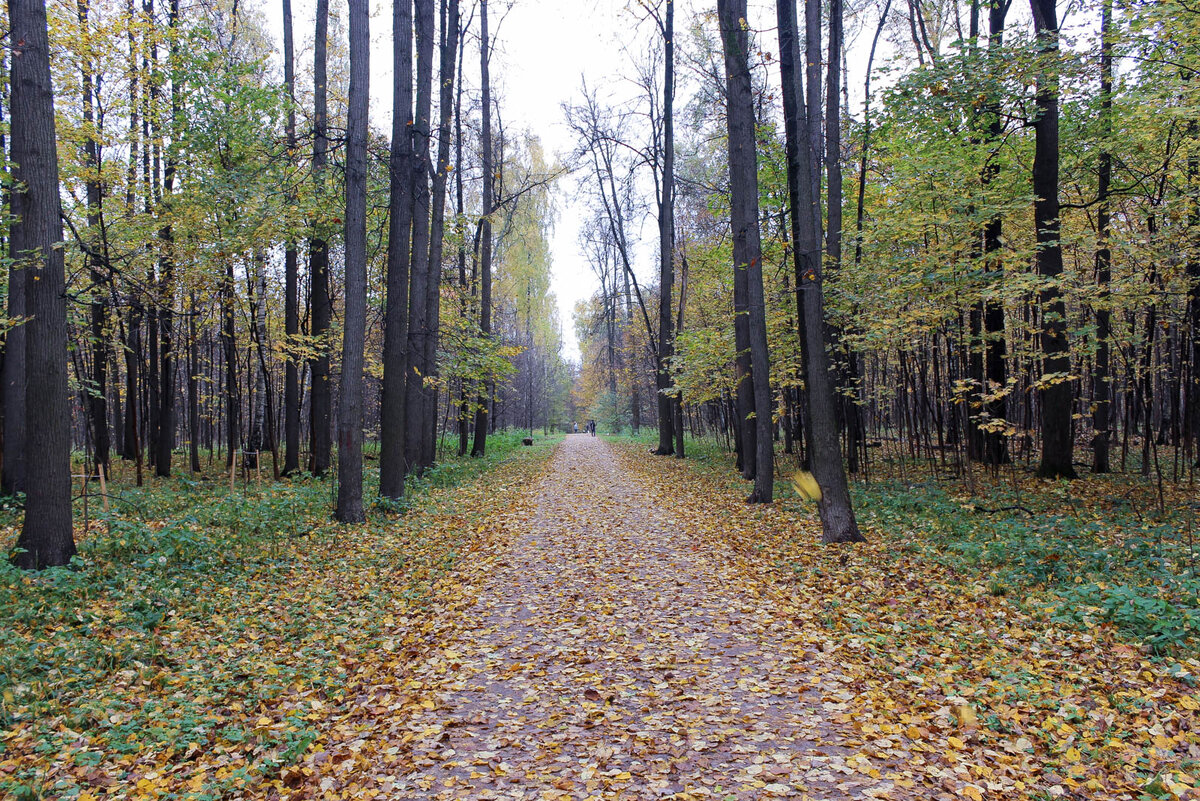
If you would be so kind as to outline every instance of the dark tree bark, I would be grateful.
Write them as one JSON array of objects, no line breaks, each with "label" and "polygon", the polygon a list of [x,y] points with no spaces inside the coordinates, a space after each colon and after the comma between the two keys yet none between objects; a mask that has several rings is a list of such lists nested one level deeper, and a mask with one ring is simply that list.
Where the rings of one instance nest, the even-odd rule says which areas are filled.
[{"label": "dark tree bark", "polygon": [[[823,146],[822,102],[821,89],[821,69],[822,63],[821,42],[822,0],[804,0],[805,28],[805,73],[806,89],[802,90],[803,101],[806,105],[807,130],[806,135],[810,150],[812,197],[819,210],[821,194],[821,171],[819,166],[822,162]],[[817,221],[818,242],[821,238],[821,218],[818,214]]]},{"label": "dark tree bark", "polygon": [[412,131],[414,155],[410,180],[413,194],[412,264],[409,291],[407,362],[405,385],[405,413],[404,458],[408,472],[418,471],[422,468],[420,456],[427,426],[425,376],[429,373],[425,358],[429,329],[428,300],[430,264],[429,256],[431,195],[429,187],[432,89],[432,68],[434,44],[434,0],[415,0],[415,27],[417,47],[416,108]]},{"label": "dark tree bark", "polygon": [[[460,79],[455,94],[455,175],[456,213],[460,224],[464,218],[465,208],[463,174],[463,143],[462,108],[463,83]],[[460,384],[459,396],[458,427],[459,441],[458,456],[465,456],[469,448],[470,409],[468,384],[464,379]],[[467,254],[465,231],[460,234],[457,257],[459,286],[461,295],[461,310],[465,320],[469,311],[467,272],[466,268]],[[465,30],[460,30],[460,42],[458,56],[458,73],[462,75],[466,49]],[[476,230],[476,243],[481,230],[480,225]],[[472,249],[473,258],[478,249]],[[470,290],[473,295],[473,284]]]},{"label": "dark tree bark", "polygon": [[[1005,419],[1007,415],[1005,397],[991,397],[1004,389],[1007,382],[1007,345],[1005,337],[1005,315],[1003,303],[989,293],[972,310],[972,333],[977,340],[971,362],[972,379],[979,393],[978,402],[988,421]],[[971,425],[968,441],[968,456],[989,465],[1006,464],[1009,460],[1007,441],[1003,432]],[[984,262],[990,284],[999,286],[1003,277],[1001,254],[1003,230],[1003,216],[997,213],[990,217],[983,226],[982,237]],[[988,53],[989,69],[995,77],[1000,75],[1005,22],[1010,0],[998,0],[990,4]],[[986,141],[994,148],[1000,148],[1005,129],[999,97],[988,96],[982,110],[987,123]],[[993,156],[984,167],[979,177],[984,188],[998,179],[1000,172],[999,164]]]},{"label": "dark tree bark", "polygon": [[1112,125],[1111,113],[1112,103],[1113,74],[1111,30],[1112,0],[1103,0],[1101,12],[1101,49],[1100,58],[1101,80],[1100,120],[1103,143],[1098,159],[1098,177],[1096,218],[1098,246],[1095,256],[1095,268],[1099,294],[1096,312],[1096,351],[1093,378],[1093,473],[1110,473],[1110,449],[1112,398],[1110,370],[1110,339],[1112,335],[1109,285],[1111,278],[1111,253],[1108,243],[1111,219],[1109,201],[1112,166],[1112,157],[1109,150]]},{"label": "dark tree bark", "polygon": [[188,365],[187,392],[190,471],[197,475],[201,470],[199,451],[200,426],[199,387],[198,375],[199,365],[199,355],[196,322],[198,311],[196,292],[190,294],[189,302],[188,325]]},{"label": "dark tree bark", "polygon": [[343,347],[338,416],[338,491],[336,517],[342,523],[357,523],[365,520],[362,492],[363,476],[363,374],[367,280],[366,223],[367,133],[369,96],[369,10],[367,0],[349,0],[349,39],[350,73],[347,126],[345,202],[345,251],[346,255]]},{"label": "dark tree bark", "polygon": [[658,455],[670,455],[674,453],[673,398],[667,393],[671,386],[670,363],[673,356],[672,301],[674,278],[674,206],[675,184],[674,101],[675,82],[674,67],[674,0],[666,0],[661,25],[661,31],[664,43],[664,69],[662,121],[662,175],[658,207],[659,215],[660,297],[658,348],[656,369],[657,407],[659,436]]},{"label": "dark tree bark", "polygon": [[[291,475],[299,470],[300,433],[300,390],[299,367],[295,352],[296,338],[299,334],[298,256],[294,240],[289,237],[285,251],[285,370],[283,411],[285,450],[283,475]],[[289,161],[293,160],[297,144],[296,130],[294,52],[291,0],[283,0],[284,77],[289,103],[286,124],[286,142]]]},{"label": "dark tree bark", "polygon": [[[5,337],[5,354],[3,366],[4,417],[3,426],[4,458],[2,468],[2,487],[4,494],[11,495],[26,491],[26,431],[25,424],[26,372],[25,367],[27,326],[19,325],[9,329]],[[14,261],[9,269],[7,314],[10,320],[24,319],[26,313],[25,283],[28,271]],[[16,242],[10,238],[10,253],[15,253]]]},{"label": "dark tree bark", "polygon": [[[174,336],[174,280],[173,229],[170,221],[172,193],[176,169],[175,158],[171,148],[164,153],[162,190],[162,214],[167,221],[159,230],[163,253],[160,259],[159,355],[160,377],[157,442],[155,464],[156,476],[169,477],[171,473],[175,428],[175,369]],[[172,67],[171,101],[171,126],[176,125],[181,115],[179,91],[174,78],[174,66],[178,59],[177,38],[172,34],[168,57]],[[171,0],[169,8],[169,27],[173,31],[177,28],[179,13],[179,0]]]},{"label": "dark tree bark", "polygon": [[[440,293],[443,254],[447,179],[452,167],[450,158],[451,123],[453,119],[456,80],[455,67],[459,38],[459,0],[441,0],[441,40],[439,73],[440,77],[438,147],[436,167],[433,178],[432,205],[427,306],[429,334],[426,338],[424,355],[427,374],[435,378],[439,373],[437,358],[440,318]],[[421,465],[431,466],[436,458],[437,406],[437,387],[426,387],[425,400],[426,428],[421,456]]]},{"label": "dark tree bark", "polygon": [[227,257],[226,267],[222,288],[222,327],[221,336],[225,366],[225,384],[226,420],[228,451],[227,465],[233,465],[236,458],[236,451],[242,446],[240,428],[240,402],[237,369],[236,313],[236,291],[232,260]]},{"label": "dark tree bark", "polygon": [[393,5],[393,89],[392,134],[389,159],[389,227],[383,356],[384,370],[381,403],[380,496],[394,500],[402,497],[407,469],[405,457],[405,387],[409,322],[408,313],[409,277],[413,207],[412,181],[413,175],[413,88],[412,55],[413,20],[411,0],[396,0]]},{"label": "dark tree bark", "polygon": [[770,503],[773,498],[773,428],[760,237],[758,227],[758,192],[755,121],[749,59],[749,36],[742,23],[746,16],[746,0],[719,0],[718,6],[725,62],[731,213],[734,270],[745,275],[748,326],[753,418],[745,430],[756,437],[756,447],[744,455],[755,462],[755,485],[750,502]]},{"label": "dark tree bark", "polygon": [[[844,55],[843,8],[842,0],[830,0],[829,15],[829,32],[826,85],[825,139],[824,158],[826,170],[827,211],[826,250],[829,262],[828,270],[838,270],[842,265],[843,223],[842,209],[844,188],[842,170],[841,109],[839,102],[844,79],[841,68]],[[860,407],[854,395],[847,393],[838,395],[839,410],[846,434],[848,468],[851,473],[859,472],[858,455],[863,438]],[[850,389],[857,385],[858,373],[858,354],[846,348],[844,361],[838,365],[838,372],[843,381],[843,386]],[[841,337],[834,331],[835,340]]]},{"label": "dark tree bark", "polygon": [[37,411],[26,418],[26,511],[13,562],[21,568],[36,569],[67,564],[75,553],[70,490],[70,415],[67,380],[67,333],[64,260],[61,245],[60,202],[53,97],[50,73],[46,10],[43,0],[9,0],[10,44],[15,47],[11,75],[11,154],[13,163],[12,224],[12,250],[15,263],[33,279],[24,283],[26,365],[37,365],[25,375],[25,409]]},{"label": "dark tree bark", "polygon": [[137,485],[141,486],[142,477],[141,468],[142,461],[138,405],[140,394],[139,374],[141,359],[141,343],[140,332],[142,312],[140,301],[134,296],[131,300],[125,339],[124,357],[125,369],[125,401],[126,407],[123,432],[124,446],[124,458],[136,462]]},{"label": "dark tree bark", "polygon": [[[4,381],[4,357],[7,346],[5,334],[0,333],[0,492],[2,492],[4,483],[4,402],[8,395]],[[0,96],[0,153],[8,154],[8,139],[4,132],[8,130],[5,116],[7,96]],[[10,254],[9,245],[9,230],[0,230],[0,257],[8,258]],[[6,52],[0,50],[0,74],[8,75],[8,61]],[[9,202],[7,186],[0,186],[0,207],[7,206]],[[12,272],[10,267],[9,278]]]},{"label": "dark tree bark", "polygon": [[[322,235],[310,237],[309,244],[311,331],[317,343],[317,354],[310,360],[311,390],[310,406],[312,447],[311,472],[320,478],[328,472],[331,462],[332,391],[330,380],[329,333],[332,320],[332,307],[329,289],[329,267],[328,244]],[[318,187],[322,185],[328,150],[327,125],[327,54],[328,0],[316,0],[314,55],[313,174]]]},{"label": "dark tree bark", "polygon": [[1040,338],[1045,372],[1062,376],[1041,389],[1042,413],[1042,453],[1037,475],[1048,478],[1076,478],[1073,463],[1072,381],[1064,379],[1071,371],[1065,303],[1058,281],[1063,271],[1062,253],[1059,238],[1060,225],[1059,188],[1059,110],[1057,68],[1051,62],[1058,54],[1058,26],[1055,0],[1030,0],[1040,52],[1047,61],[1038,77],[1035,127],[1035,149],[1033,170],[1034,212],[1038,250],[1036,262],[1038,274],[1046,281],[1039,297],[1042,317]]},{"label": "dark tree bark", "polygon": [[[492,227],[491,216],[495,207],[494,173],[491,122],[490,60],[488,26],[488,0],[480,0],[481,25],[480,29],[481,91],[482,116],[481,137],[483,184],[482,196],[483,214],[480,230],[480,331],[485,338],[491,336],[492,242]],[[483,457],[486,452],[486,439],[489,421],[488,412],[488,390],[483,386],[479,398],[475,424],[475,435],[472,447],[472,457]]]},{"label": "dark tree bark", "polygon": [[[95,136],[96,124],[93,66],[90,53],[85,53],[82,59],[81,81],[83,113],[86,131],[84,145],[84,153],[88,171],[85,183],[88,239],[85,245],[85,257],[92,286],[92,296],[90,304],[91,352],[91,386],[87,392],[87,408],[93,446],[93,457],[97,468],[109,474],[110,435],[107,402],[107,371],[110,350],[107,345],[108,291],[102,247],[101,204],[103,199],[100,178],[100,146]],[[86,30],[89,25],[89,0],[79,0],[77,7],[80,26]]]},{"label": "dark tree bark", "polygon": [[796,250],[795,265],[800,343],[803,353],[803,379],[808,389],[804,429],[810,466],[821,491],[819,506],[823,530],[822,538],[825,543],[863,541],[854,516],[837,432],[835,391],[827,345],[822,282],[819,196],[813,190],[812,173],[817,169],[808,128],[813,122],[807,117],[798,66],[800,59],[795,0],[777,0],[781,80],[783,90],[791,234]]}]

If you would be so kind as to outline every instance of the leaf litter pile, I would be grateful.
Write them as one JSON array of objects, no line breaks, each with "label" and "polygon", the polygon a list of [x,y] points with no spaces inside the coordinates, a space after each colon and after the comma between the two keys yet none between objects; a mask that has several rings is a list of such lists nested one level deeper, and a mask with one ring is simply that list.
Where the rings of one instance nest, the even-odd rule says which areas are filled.
[{"label": "leaf litter pile", "polygon": [[[821,547],[818,522],[793,503],[747,507],[736,478],[584,436],[569,436],[546,464],[544,448],[529,449],[471,483],[435,492],[403,518],[383,518],[363,528],[322,530],[281,546],[225,583],[172,578],[203,601],[155,598],[148,604],[117,603],[115,590],[84,597],[57,621],[21,620],[9,636],[30,638],[29,655],[91,670],[87,679],[48,668],[38,686],[6,685],[0,764],[1,794],[18,798],[518,799],[1191,798],[1200,739],[1193,731],[1200,699],[1194,687],[1196,659],[1156,659],[1108,626],[1067,626],[1035,601],[995,595],[980,580],[926,558],[907,532],[874,530],[866,546]],[[77,652],[88,638],[132,649],[133,657],[84,660]],[[139,651],[130,617],[149,615],[146,642]],[[38,582],[10,571],[5,581]]]}]

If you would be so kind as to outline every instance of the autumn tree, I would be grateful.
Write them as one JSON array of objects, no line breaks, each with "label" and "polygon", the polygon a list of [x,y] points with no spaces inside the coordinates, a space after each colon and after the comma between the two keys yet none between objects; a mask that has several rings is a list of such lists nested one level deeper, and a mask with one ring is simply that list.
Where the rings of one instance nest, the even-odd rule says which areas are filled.
[{"label": "autumn tree", "polygon": [[369,95],[369,10],[365,0],[350,0],[350,78],[346,154],[345,219],[346,282],[342,360],[342,374],[339,389],[337,519],[344,523],[362,522],[365,518],[362,494],[363,392],[362,383],[366,316],[367,272],[366,214],[367,168],[367,134]]},{"label": "autumn tree", "polygon": [[[722,0],[718,6],[725,63],[727,106],[729,181],[735,286],[742,286],[749,360],[740,377],[739,398],[749,398],[739,402],[739,415],[743,421],[744,460],[753,461],[755,486],[750,501],[770,504],[773,497],[774,464],[773,449],[773,426],[762,268],[762,255],[758,222],[758,188],[753,99],[749,63],[749,39],[744,23],[746,12],[746,0]],[[742,390],[748,381],[750,392]]]},{"label": "autumn tree", "polygon": [[46,11],[43,0],[13,0],[9,7],[13,52],[11,79],[11,156],[13,164],[11,250],[16,270],[24,271],[23,295],[25,366],[37,366],[25,372],[24,437],[26,481],[25,513],[14,562],[27,570],[68,564],[75,552],[70,491],[70,413],[67,401],[67,335],[65,281],[54,108]]},{"label": "autumn tree", "polygon": [[1031,0],[1036,34],[1044,61],[1039,72],[1036,99],[1037,116],[1034,121],[1035,147],[1033,168],[1034,214],[1038,246],[1036,267],[1044,282],[1039,298],[1042,321],[1040,336],[1045,374],[1041,377],[1042,423],[1042,455],[1038,473],[1041,477],[1074,478],[1076,474],[1072,463],[1074,439],[1072,412],[1073,390],[1065,300],[1059,283],[1063,270],[1060,236],[1059,171],[1059,103],[1055,62],[1058,52],[1058,28],[1056,0]]},{"label": "autumn tree", "polygon": [[813,474],[821,489],[820,508],[824,541],[828,543],[861,541],[850,498],[837,431],[833,377],[828,353],[820,235],[820,207],[812,176],[817,169],[811,133],[814,122],[808,114],[798,67],[800,63],[796,6],[792,0],[779,0],[776,4],[779,34],[780,66],[785,122],[791,231],[795,249],[794,261],[800,341],[803,352],[803,376],[807,392],[805,435]]}]

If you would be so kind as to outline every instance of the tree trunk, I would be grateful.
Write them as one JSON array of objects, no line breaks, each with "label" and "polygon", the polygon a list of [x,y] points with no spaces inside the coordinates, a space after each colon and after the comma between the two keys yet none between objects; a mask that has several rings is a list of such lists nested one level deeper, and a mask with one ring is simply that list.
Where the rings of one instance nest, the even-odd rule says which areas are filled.
[{"label": "tree trunk", "polygon": [[402,497],[407,469],[405,461],[405,383],[409,326],[408,307],[411,230],[413,214],[413,147],[412,0],[397,0],[393,4],[393,97],[392,136],[389,158],[389,231],[387,261],[387,288],[385,305],[383,361],[384,369],[381,403],[380,497],[395,499]]},{"label": "tree trunk", "polygon": [[[103,230],[101,224],[102,185],[100,179],[101,157],[97,138],[93,66],[90,54],[85,54],[82,59],[82,79],[81,83],[85,132],[84,152],[87,165],[87,176],[85,182],[88,236],[85,256],[92,288],[90,311],[92,358],[91,375],[92,385],[87,392],[89,421],[93,446],[93,458],[98,469],[108,473],[110,444],[107,401],[107,370],[109,355],[107,336],[108,289],[102,247]],[[89,26],[89,11],[88,0],[80,0],[77,4],[80,27],[86,31]]]},{"label": "tree trunk", "polygon": [[187,392],[190,471],[196,475],[202,470],[199,455],[200,421],[199,392],[198,372],[199,368],[199,356],[196,325],[196,318],[198,311],[196,292],[190,294],[188,321],[188,365]]},{"label": "tree trunk", "polygon": [[789,196],[793,240],[796,244],[795,264],[800,343],[803,353],[803,378],[808,389],[804,428],[810,466],[821,491],[819,503],[824,542],[856,542],[864,539],[858,529],[850,499],[837,431],[834,386],[827,346],[822,281],[819,196],[813,192],[811,175],[815,168],[808,129],[812,122],[806,115],[798,65],[800,59],[795,0],[777,0],[781,80],[783,90]]},{"label": "tree trunk", "polygon": [[760,237],[758,226],[758,185],[753,91],[749,66],[748,35],[742,23],[746,16],[746,0],[720,0],[718,5],[725,61],[731,213],[734,273],[744,273],[748,325],[751,391],[753,418],[745,429],[755,437],[755,448],[746,450],[746,459],[755,462],[755,485],[750,502],[770,503],[773,498],[773,426]]},{"label": "tree trunk", "polygon": [[[167,220],[159,229],[159,238],[162,243],[163,254],[160,258],[159,314],[160,376],[157,446],[155,464],[156,476],[170,477],[175,433],[175,364],[174,341],[174,261],[173,248],[174,238],[170,215],[176,165],[173,153],[168,148],[164,154],[161,216]],[[169,26],[172,32],[168,58],[171,64],[171,75],[175,75],[174,66],[178,59],[175,31],[178,23],[179,0],[171,0],[169,8]],[[179,91],[173,76],[171,87],[171,131],[181,115]]]},{"label": "tree trunk", "polygon": [[369,9],[367,0],[349,0],[349,41],[350,73],[347,126],[345,206],[345,280],[344,331],[338,417],[338,489],[336,517],[342,523],[357,523],[365,520],[362,492],[363,476],[363,373],[366,309],[367,273],[366,228],[367,131],[369,96]]},{"label": "tree trunk", "polygon": [[412,264],[409,291],[407,358],[405,386],[405,414],[404,455],[407,471],[412,472],[421,470],[421,453],[427,426],[426,389],[425,380],[428,370],[425,358],[429,329],[428,301],[430,264],[429,256],[431,196],[429,187],[432,89],[432,67],[434,43],[434,0],[415,0],[415,19],[417,50],[416,109],[412,131],[414,150],[411,177],[413,200]]},{"label": "tree trunk", "polygon": [[11,154],[13,165],[12,213],[12,251],[15,262],[35,280],[25,281],[24,294],[26,364],[38,366],[26,373],[25,408],[37,412],[26,417],[25,436],[27,482],[25,513],[14,562],[21,568],[36,569],[67,564],[75,552],[72,522],[70,457],[70,416],[67,379],[67,333],[64,260],[61,247],[60,198],[46,11],[43,0],[10,0],[10,41],[21,48],[11,63]]},{"label": "tree trunk", "polygon": [[1112,394],[1110,371],[1110,339],[1112,335],[1109,285],[1111,278],[1111,253],[1108,243],[1110,232],[1110,214],[1109,199],[1112,165],[1110,148],[1113,75],[1111,29],[1112,0],[1103,0],[1101,12],[1101,51],[1100,55],[1101,85],[1100,119],[1103,142],[1099,156],[1096,219],[1098,246],[1095,256],[1096,279],[1099,289],[1096,313],[1096,351],[1093,378],[1093,473],[1110,473],[1111,406]]},{"label": "tree trunk", "polygon": [[[299,365],[295,354],[296,338],[299,334],[298,257],[294,239],[289,235],[285,250],[285,350],[284,410],[283,408],[285,450],[283,475],[291,475],[299,470],[300,433],[300,388]],[[295,102],[294,48],[291,0],[282,0],[283,19],[284,75],[289,104],[286,123],[286,141],[289,162],[293,161],[297,144]]]},{"label": "tree trunk", "polygon": [[[480,330],[483,337],[487,338],[491,336],[492,245],[492,225],[490,217],[494,209],[494,171],[491,136],[491,97],[489,64],[488,7],[487,0],[480,0],[481,111],[482,115],[481,138],[483,185],[482,193],[483,215],[481,227],[480,260]],[[475,424],[475,436],[472,448],[472,457],[483,457],[486,452],[486,439],[489,421],[488,417],[487,388],[482,386]]]},{"label": "tree trunk", "polygon": [[[312,449],[310,469],[314,476],[322,477],[328,472],[331,462],[332,389],[330,381],[329,332],[332,320],[332,307],[330,298],[328,244],[322,234],[309,238],[311,332],[316,344],[317,354],[310,360],[311,388],[310,404]],[[328,0],[316,0],[314,55],[313,172],[316,185],[322,187],[328,147],[327,128],[327,54]]]},{"label": "tree trunk", "polygon": [[[459,15],[458,0],[441,1],[441,27],[439,112],[441,116],[439,125],[437,159],[433,182],[427,307],[429,334],[426,338],[424,360],[428,374],[435,379],[439,373],[437,355],[439,339],[441,284],[447,186],[447,179],[452,167],[450,160],[450,145],[455,93],[455,61],[458,49]],[[436,458],[437,408],[437,386],[427,387],[425,403],[427,426],[421,458],[421,465],[431,466]]]},{"label": "tree trunk", "polygon": [[[1044,72],[1038,75],[1037,116],[1035,120],[1035,149],[1033,170],[1034,212],[1038,249],[1036,262],[1038,274],[1046,281],[1039,297],[1042,316],[1040,337],[1043,355],[1044,372],[1059,376],[1041,389],[1042,413],[1042,456],[1037,475],[1047,478],[1076,478],[1073,464],[1072,382],[1065,377],[1071,372],[1065,303],[1058,281],[1063,271],[1062,253],[1059,239],[1059,111],[1057,67],[1048,63]],[[1054,0],[1030,0],[1041,53],[1047,59],[1056,59],[1058,51],[1058,25]]]},{"label": "tree trunk", "polygon": [[662,120],[663,151],[661,193],[659,200],[660,311],[656,377],[659,444],[656,453],[660,455],[670,455],[674,453],[673,399],[668,393],[671,386],[670,363],[673,355],[672,302],[674,275],[674,232],[675,156],[673,109],[675,84],[674,67],[674,0],[666,0],[662,28],[664,47],[664,72]]},{"label": "tree trunk", "polygon": [[236,456],[236,451],[241,447],[240,418],[240,403],[237,372],[237,349],[235,317],[236,291],[232,260],[228,256],[222,290],[222,340],[225,364],[225,388],[227,425],[228,464],[232,465]]}]

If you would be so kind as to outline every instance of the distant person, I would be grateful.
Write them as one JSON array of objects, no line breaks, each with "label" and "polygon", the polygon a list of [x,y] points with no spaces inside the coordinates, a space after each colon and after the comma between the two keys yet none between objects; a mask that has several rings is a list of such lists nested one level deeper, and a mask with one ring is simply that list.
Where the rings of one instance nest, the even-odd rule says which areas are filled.
[{"label": "distant person", "polygon": [[573,425],[574,429],[574,433],[577,434],[579,433],[579,427],[577,422],[576,421]]},{"label": "distant person", "polygon": [[589,420],[587,426],[587,431],[592,437],[596,437],[596,425],[594,420]]}]

